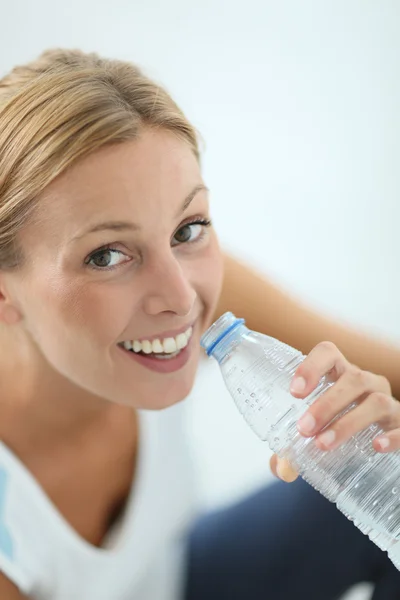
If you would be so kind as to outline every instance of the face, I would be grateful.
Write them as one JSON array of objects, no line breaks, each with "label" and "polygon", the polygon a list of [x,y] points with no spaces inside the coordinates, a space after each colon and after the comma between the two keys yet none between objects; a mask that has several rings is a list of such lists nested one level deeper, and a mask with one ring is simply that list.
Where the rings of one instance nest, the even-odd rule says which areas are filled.
[{"label": "face", "polygon": [[210,322],[219,295],[222,275],[222,262],[216,238],[210,223],[208,200],[197,161],[188,144],[166,131],[143,131],[138,140],[104,148],[79,162],[49,186],[38,204],[36,215],[21,233],[20,244],[27,259],[21,269],[6,274],[6,289],[21,318],[18,325],[54,370],[80,387],[107,399],[141,408],[162,408],[183,399],[192,388],[200,352],[199,341],[202,332]]}]

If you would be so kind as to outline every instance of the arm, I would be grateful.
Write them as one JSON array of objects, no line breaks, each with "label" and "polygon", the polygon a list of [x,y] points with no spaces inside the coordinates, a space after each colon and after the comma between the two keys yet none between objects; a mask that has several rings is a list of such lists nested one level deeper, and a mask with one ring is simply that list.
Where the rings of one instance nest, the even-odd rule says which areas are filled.
[{"label": "arm", "polygon": [[8,579],[6,577],[3,573],[0,573],[0,596],[1,600],[27,600],[25,596],[22,596],[17,587]]},{"label": "arm", "polygon": [[329,340],[335,344],[351,363],[357,364],[361,369],[383,375],[391,382],[393,395],[400,400],[400,349],[387,343],[325,318],[299,303],[270,282],[233,258],[225,255],[225,277],[216,317],[228,310],[245,319],[248,327],[276,338],[308,354],[315,345],[324,340]]}]

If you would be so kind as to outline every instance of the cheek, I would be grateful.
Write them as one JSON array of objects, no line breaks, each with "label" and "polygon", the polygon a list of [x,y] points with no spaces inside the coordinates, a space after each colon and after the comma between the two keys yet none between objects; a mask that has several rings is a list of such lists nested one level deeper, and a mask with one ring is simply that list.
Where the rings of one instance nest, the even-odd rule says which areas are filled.
[{"label": "cheek", "polygon": [[69,343],[75,347],[75,353],[80,344],[87,350],[91,344],[95,344],[97,348],[112,345],[118,340],[126,327],[134,309],[132,296],[122,286],[109,283],[101,283],[81,284],[77,281],[73,284],[62,281],[47,283],[41,287],[35,286],[36,298],[34,305],[30,304],[28,309],[30,329],[34,331],[36,338],[43,343],[53,346],[61,343],[65,346]]},{"label": "cheek", "polygon": [[132,386],[131,378],[125,388],[121,381],[119,390],[115,385],[115,374],[116,343],[122,339],[123,334],[131,322],[136,310],[134,295],[126,289],[126,285],[108,282],[85,284],[80,285],[75,280],[73,287],[60,281],[45,285],[35,281],[35,301],[28,304],[25,313],[25,327],[49,365],[58,373],[78,386],[98,395],[116,401],[125,401]]},{"label": "cheek", "polygon": [[205,306],[207,323],[210,321],[213,315],[221,292],[223,277],[223,258],[221,253],[216,235],[213,233],[209,244],[202,255],[201,260],[201,264],[197,265],[196,276],[197,291]]}]

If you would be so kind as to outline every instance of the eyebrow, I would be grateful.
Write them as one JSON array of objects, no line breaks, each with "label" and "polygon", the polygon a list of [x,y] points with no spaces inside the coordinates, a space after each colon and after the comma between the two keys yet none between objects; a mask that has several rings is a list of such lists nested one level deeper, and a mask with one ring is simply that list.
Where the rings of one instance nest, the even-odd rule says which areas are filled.
[{"label": "eyebrow", "polygon": [[[135,231],[139,230],[140,226],[130,221],[104,221],[93,226],[81,233],[73,237],[71,241],[76,241],[89,234],[105,230],[119,231],[127,231],[125,230]],[[178,211],[176,216],[179,216],[186,211],[197,194],[201,191],[209,191],[207,187],[203,184],[200,184],[195,187],[185,199]]]}]

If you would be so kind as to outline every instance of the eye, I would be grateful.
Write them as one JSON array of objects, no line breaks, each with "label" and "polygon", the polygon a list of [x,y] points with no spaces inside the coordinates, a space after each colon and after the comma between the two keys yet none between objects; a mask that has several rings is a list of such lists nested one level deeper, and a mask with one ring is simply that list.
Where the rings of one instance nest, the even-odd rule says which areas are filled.
[{"label": "eye", "polygon": [[104,248],[91,254],[85,262],[94,268],[104,270],[113,268],[126,261],[130,259],[122,251],[110,248]]},{"label": "eye", "polygon": [[211,221],[206,219],[200,219],[190,223],[186,223],[178,229],[174,235],[172,245],[175,246],[180,244],[196,242],[202,238],[205,232],[205,228],[209,227],[211,225]]}]

